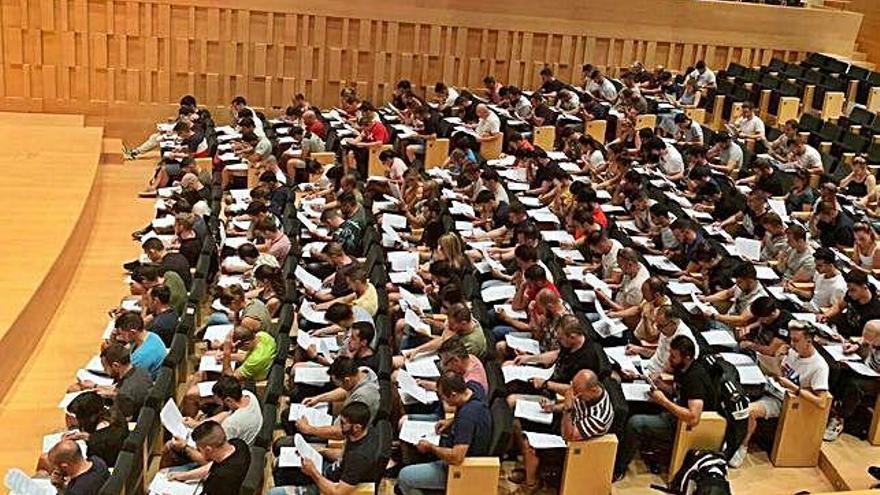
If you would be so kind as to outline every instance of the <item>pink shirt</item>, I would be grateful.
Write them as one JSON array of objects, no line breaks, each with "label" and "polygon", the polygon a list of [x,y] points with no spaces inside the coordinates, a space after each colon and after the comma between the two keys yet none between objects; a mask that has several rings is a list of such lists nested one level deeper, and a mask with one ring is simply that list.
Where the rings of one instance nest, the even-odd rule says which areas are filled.
[{"label": "pink shirt", "polygon": [[463,378],[465,382],[469,381],[473,381],[481,385],[485,394],[488,394],[488,382],[486,373],[483,365],[479,358],[471,354],[469,357],[469,364]]},{"label": "pink shirt", "polygon": [[278,261],[280,265],[283,265],[288,254],[291,248],[291,243],[287,235],[282,233],[273,240],[267,239],[266,241],[268,245],[268,253],[275,257]]}]

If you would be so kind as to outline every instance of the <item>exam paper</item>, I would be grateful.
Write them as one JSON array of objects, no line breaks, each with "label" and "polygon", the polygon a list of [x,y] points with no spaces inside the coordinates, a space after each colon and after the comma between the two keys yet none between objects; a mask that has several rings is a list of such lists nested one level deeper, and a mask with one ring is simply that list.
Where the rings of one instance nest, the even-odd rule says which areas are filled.
[{"label": "exam paper", "polygon": [[425,440],[433,445],[439,445],[440,439],[440,435],[435,432],[435,422],[429,421],[416,421],[407,419],[403,424],[400,430],[399,437],[403,441],[416,446],[420,440]]},{"label": "exam paper", "polygon": [[530,446],[535,449],[567,448],[567,444],[561,436],[557,435],[531,432],[523,432],[527,438]]},{"label": "exam paper", "polygon": [[542,424],[551,424],[553,420],[553,414],[550,412],[546,412],[542,409],[541,404],[537,401],[525,399],[518,399],[515,405],[514,414],[515,417]]}]

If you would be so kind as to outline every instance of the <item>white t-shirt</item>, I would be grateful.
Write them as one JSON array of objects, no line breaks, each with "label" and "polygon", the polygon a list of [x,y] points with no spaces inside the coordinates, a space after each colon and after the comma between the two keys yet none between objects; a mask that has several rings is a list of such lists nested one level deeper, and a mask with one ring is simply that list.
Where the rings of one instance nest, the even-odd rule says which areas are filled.
[{"label": "white t-shirt", "polygon": [[758,116],[754,115],[749,119],[747,119],[741,116],[735,121],[735,127],[740,134],[748,135],[750,136],[758,134],[762,136],[765,135],[765,126],[762,120]]},{"label": "white t-shirt", "polygon": [[709,86],[710,87],[716,85],[716,77],[714,72],[707,67],[701,75],[696,69],[690,73],[689,78],[695,81],[697,87],[702,88]]},{"label": "white t-shirt", "polygon": [[591,169],[599,168],[605,161],[605,159],[600,150],[594,150],[589,156],[587,161]]},{"label": "white t-shirt", "polygon": [[500,132],[500,120],[496,114],[492,110],[488,110],[489,114],[485,119],[480,119],[475,129],[476,134],[481,137],[488,137]]},{"label": "white t-shirt", "polygon": [[648,360],[643,362],[643,372],[647,375],[654,373],[658,373],[662,371],[667,363],[671,341],[676,337],[680,335],[685,335],[693,341],[695,348],[695,359],[699,358],[699,347],[691,330],[688,326],[681,322],[678,328],[673,335],[668,337],[660,333],[657,347],[652,357]]},{"label": "white t-shirt", "polygon": [[618,253],[623,247],[621,243],[615,239],[609,239],[612,246],[607,254],[602,255],[600,263],[602,270],[602,277],[606,279],[610,277],[614,269],[618,268],[618,264],[617,257]]},{"label": "white t-shirt", "polygon": [[243,396],[248,397],[249,401],[247,406],[234,411],[221,423],[228,439],[238,438],[250,445],[252,445],[262,426],[262,414],[258,400],[249,390],[242,391]]},{"label": "white t-shirt", "polygon": [[806,388],[814,392],[829,390],[829,368],[827,363],[818,352],[814,351],[810,357],[805,358],[801,358],[794,349],[789,349],[788,353],[783,360],[782,365],[782,375],[801,387]]},{"label": "white t-shirt", "polygon": [[459,95],[458,91],[451,87],[448,87],[448,92],[446,100],[443,104],[447,107],[451,107],[454,106],[456,100],[458,99]]},{"label": "white t-shirt", "polygon": [[684,172],[684,166],[683,159],[679,151],[674,147],[670,145],[667,145],[665,151],[659,156],[659,165],[663,173],[669,176]]},{"label": "white t-shirt", "polygon": [[832,306],[844,298],[847,291],[847,285],[842,275],[839,271],[834,277],[828,278],[818,272],[814,274],[813,282],[815,286],[811,303],[816,308],[823,308]]},{"label": "white t-shirt", "polygon": [[637,274],[632,277],[625,274],[622,277],[620,286],[613,300],[618,304],[628,307],[640,304],[644,299],[641,288],[645,281],[650,277],[650,273],[645,266],[639,263],[639,268]]},{"label": "white t-shirt", "polygon": [[617,90],[611,81],[606,78],[600,83],[592,83],[589,88],[589,92],[595,96],[606,101],[614,101],[617,97]]},{"label": "white t-shirt", "polygon": [[[407,165],[401,158],[395,157],[392,162],[391,166],[389,168],[389,178],[394,181],[402,180],[408,169]],[[389,188],[393,196],[399,199],[401,195],[399,184],[395,182],[389,183]]]},{"label": "white t-shirt", "polygon": [[518,101],[514,102],[514,112],[516,117],[522,120],[527,119],[530,117],[532,111],[532,107],[529,99],[521,95]]}]

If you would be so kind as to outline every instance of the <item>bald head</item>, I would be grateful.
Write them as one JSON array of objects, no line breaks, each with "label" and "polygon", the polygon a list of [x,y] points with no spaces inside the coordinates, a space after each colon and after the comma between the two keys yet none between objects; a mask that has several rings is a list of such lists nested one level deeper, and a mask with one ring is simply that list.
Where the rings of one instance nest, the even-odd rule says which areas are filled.
[{"label": "bald head", "polygon": [[195,187],[198,182],[199,182],[198,178],[195,174],[191,173],[186,173],[181,179],[180,183],[183,188],[190,188]]},{"label": "bald head", "polygon": [[592,370],[584,369],[577,373],[572,380],[572,389],[574,394],[578,399],[590,401],[601,395],[603,389],[596,374]]},{"label": "bald head", "polygon": [[880,344],[880,320],[871,320],[864,325],[862,337],[865,343],[869,345],[875,344]]},{"label": "bald head", "polygon": [[560,302],[560,298],[558,294],[549,288],[543,288],[538,292],[536,296],[536,300],[538,304],[545,308],[549,308],[554,306]]},{"label": "bald head", "polygon": [[480,118],[484,118],[489,115],[489,110],[487,106],[481,103],[476,106],[475,112]]},{"label": "bald head", "polygon": [[317,119],[315,112],[311,110],[306,110],[308,111],[303,112],[302,117],[303,121],[308,124],[312,123],[313,122]]},{"label": "bald head", "polygon": [[68,472],[68,466],[75,466],[84,460],[82,452],[78,444],[72,440],[67,439],[59,441],[48,453],[48,458],[50,463],[55,467],[65,472]]}]

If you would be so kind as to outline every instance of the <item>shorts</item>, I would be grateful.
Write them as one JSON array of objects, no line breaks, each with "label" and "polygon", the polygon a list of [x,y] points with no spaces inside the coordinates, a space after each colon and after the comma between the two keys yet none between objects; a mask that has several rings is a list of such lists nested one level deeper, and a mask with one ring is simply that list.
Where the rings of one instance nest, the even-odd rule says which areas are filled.
[{"label": "shorts", "polygon": [[764,419],[770,419],[777,418],[780,416],[783,403],[776,397],[768,395],[765,395],[755,402],[763,406],[766,413]]},{"label": "shorts", "polygon": [[167,163],[165,166],[166,174],[171,178],[175,178],[181,175],[181,165],[178,163]]}]

